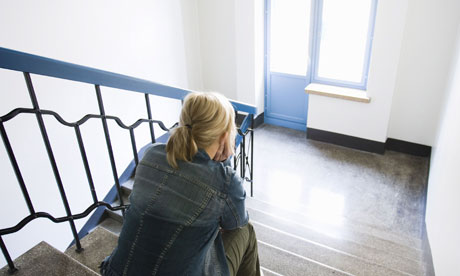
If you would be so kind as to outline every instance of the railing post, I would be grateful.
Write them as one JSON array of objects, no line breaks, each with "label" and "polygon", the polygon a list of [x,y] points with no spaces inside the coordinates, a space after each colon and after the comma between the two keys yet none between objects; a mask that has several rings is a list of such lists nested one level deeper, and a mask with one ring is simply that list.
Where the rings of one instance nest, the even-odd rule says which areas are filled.
[{"label": "railing post", "polygon": [[0,245],[3,255],[4,255],[9,267],[8,272],[11,274],[15,273],[17,270],[17,268],[15,267],[13,262],[10,256],[4,243],[1,234],[0,237]]},{"label": "railing post", "polygon": [[0,132],[1,136],[9,157],[12,166],[15,172],[16,177],[20,186],[22,192],[30,213],[30,214],[34,214],[35,212],[34,208],[27,189],[16,159],[11,145],[6,132],[3,122],[0,119]]},{"label": "railing post", "polygon": [[241,153],[240,158],[241,156],[240,163],[240,174],[241,178],[245,179],[245,175],[246,163],[245,165],[246,155],[245,151],[246,143],[246,135],[243,135],[242,137],[242,141],[240,151]]},{"label": "railing post", "polygon": [[94,204],[98,202],[98,200],[91,173],[88,160],[87,158],[86,151],[84,146],[80,129],[79,125],[78,124],[74,127],[78,143],[82,159],[87,177],[88,183],[89,184]]},{"label": "railing post", "polygon": [[250,171],[251,185],[251,197],[253,197],[253,167],[254,145],[254,114],[251,114],[251,128],[250,135],[251,157]]},{"label": "railing post", "polygon": [[136,166],[138,165],[139,161],[139,159],[137,151],[136,143],[135,139],[134,130],[135,129],[131,128],[128,130],[130,131],[130,135],[132,146],[133,153],[134,157],[134,159]]},{"label": "railing post", "polygon": [[150,132],[151,136],[152,144],[156,142],[155,136],[154,133],[154,129],[152,121],[151,122],[152,118],[151,107],[149,98],[149,94],[145,93],[146,108],[147,108],[148,119],[150,120],[149,124]]},{"label": "railing post", "polygon": [[[24,73],[25,79],[34,110],[36,111],[36,116],[42,136],[48,155],[52,168],[55,177],[60,193],[66,212],[67,216],[72,217],[71,211],[66,195],[56,162],[49,139],[47,133],[46,129],[35,92],[33,87],[31,78],[29,73]],[[72,218],[69,221],[70,227],[76,242],[77,251],[81,251],[82,249],[76,228]]]},{"label": "railing post", "polygon": [[[119,200],[120,201],[120,205],[124,205],[122,197],[122,192],[121,187],[119,181],[116,165],[111,142],[110,137],[109,131],[107,123],[107,120],[103,103],[100,87],[99,85],[95,85],[96,93],[101,116],[102,116],[102,123],[109,155],[113,176],[115,183]],[[122,211],[123,217],[124,215],[124,208]]]}]

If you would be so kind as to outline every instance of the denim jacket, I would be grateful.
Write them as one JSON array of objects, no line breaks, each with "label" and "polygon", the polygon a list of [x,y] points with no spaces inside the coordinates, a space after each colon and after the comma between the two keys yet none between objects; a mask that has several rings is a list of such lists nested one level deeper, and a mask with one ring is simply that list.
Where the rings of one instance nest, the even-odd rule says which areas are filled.
[{"label": "denim jacket", "polygon": [[130,196],[131,205],[127,210],[117,246],[109,257],[100,265],[103,275],[115,276],[132,275],[229,275],[229,273],[219,228],[229,230],[244,226],[249,221],[244,202],[246,194],[242,185],[242,180],[230,166],[230,161],[222,162],[212,161],[205,150],[199,150],[191,162],[178,161],[179,169],[175,170],[166,162],[165,144],[154,144],[145,154],[136,171],[133,190]]}]

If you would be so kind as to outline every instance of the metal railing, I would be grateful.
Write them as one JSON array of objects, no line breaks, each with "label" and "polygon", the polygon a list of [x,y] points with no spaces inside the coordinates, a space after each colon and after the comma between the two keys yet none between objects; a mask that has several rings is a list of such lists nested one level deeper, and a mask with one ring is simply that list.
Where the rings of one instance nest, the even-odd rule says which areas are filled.
[{"label": "metal railing", "polygon": [[[121,128],[129,131],[134,162],[137,166],[139,158],[134,129],[144,123],[148,124],[152,143],[157,142],[153,125],[157,125],[163,130],[167,131],[171,130],[161,122],[152,118],[149,95],[153,95],[182,100],[190,91],[127,76],[29,54],[3,48],[0,48],[0,68],[18,71],[23,73],[28,92],[33,108],[16,108],[0,118],[0,133],[7,153],[30,214],[24,218],[15,225],[8,228],[0,229],[0,247],[9,267],[9,272],[14,273],[16,269],[4,242],[2,236],[20,231],[28,223],[38,218],[46,218],[56,223],[68,222],[78,251],[82,250],[79,236],[74,221],[88,216],[94,209],[102,206],[113,211],[120,210],[124,212],[127,206],[123,201],[118,171],[115,161],[110,134],[107,121],[112,119]],[[18,114],[34,114],[36,118],[40,131],[65,210],[66,216],[57,218],[46,212],[37,212],[33,204],[12,146],[3,123],[14,119]],[[44,121],[43,116],[53,116],[60,124],[74,129],[93,202],[86,210],[80,213],[74,214],[71,209]],[[99,109],[99,114],[89,114],[75,122],[67,122],[57,113],[51,110],[41,109],[30,74],[40,75],[86,83],[94,85],[95,92]],[[97,195],[80,128],[83,124],[92,119],[100,120],[102,125],[119,203],[114,206],[109,202],[99,200]],[[131,125],[125,125],[120,118],[106,114],[100,87],[118,88],[131,92],[139,92],[145,95],[146,118],[139,119]],[[239,165],[240,176],[251,183],[251,197],[253,184],[253,126],[256,110],[254,106],[234,101],[231,101],[237,113],[242,112],[247,114],[239,128],[236,144],[239,145],[239,153],[234,156],[234,164],[236,170]]]}]

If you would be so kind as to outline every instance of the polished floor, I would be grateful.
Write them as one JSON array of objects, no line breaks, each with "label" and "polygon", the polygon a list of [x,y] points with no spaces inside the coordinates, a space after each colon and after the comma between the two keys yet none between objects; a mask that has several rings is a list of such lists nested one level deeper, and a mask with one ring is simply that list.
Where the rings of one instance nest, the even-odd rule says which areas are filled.
[{"label": "polished floor", "polygon": [[425,200],[425,189],[429,159],[390,151],[382,155],[355,150],[316,141],[307,140],[304,132],[268,125],[263,125],[255,130],[254,165],[254,199],[266,201],[291,210],[296,211],[330,224],[354,223],[371,227],[400,235],[420,238],[422,234]]}]

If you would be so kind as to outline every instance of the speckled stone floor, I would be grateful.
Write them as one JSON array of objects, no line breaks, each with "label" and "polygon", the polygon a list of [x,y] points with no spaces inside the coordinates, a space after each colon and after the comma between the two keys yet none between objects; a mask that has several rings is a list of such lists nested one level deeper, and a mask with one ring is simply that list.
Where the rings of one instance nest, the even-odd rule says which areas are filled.
[{"label": "speckled stone floor", "polygon": [[331,223],[342,220],[359,223],[397,234],[420,238],[422,234],[425,203],[425,188],[429,159],[390,151],[382,155],[360,151],[306,139],[306,133],[270,125],[263,125],[255,130],[254,198],[268,201],[295,211],[303,212]]}]

